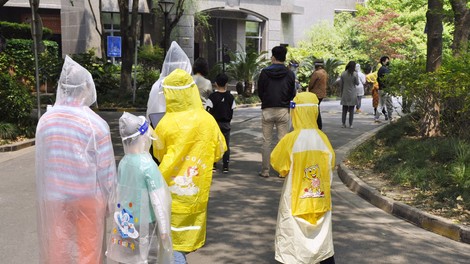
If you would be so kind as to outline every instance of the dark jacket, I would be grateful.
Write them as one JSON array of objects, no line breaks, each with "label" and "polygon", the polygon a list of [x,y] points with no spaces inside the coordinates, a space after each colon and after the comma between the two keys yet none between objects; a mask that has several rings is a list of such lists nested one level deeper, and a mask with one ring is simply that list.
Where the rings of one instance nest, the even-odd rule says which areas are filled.
[{"label": "dark jacket", "polygon": [[388,67],[387,66],[383,66],[379,68],[378,72],[378,76],[377,80],[379,85],[379,90],[383,90],[386,89],[387,85],[384,79],[385,75],[390,73],[390,71]]},{"label": "dark jacket", "polygon": [[294,98],[296,92],[295,89],[295,77],[294,73],[285,66],[281,64],[272,64],[261,71],[258,81],[258,94],[261,100],[262,104],[261,108],[279,107],[283,107],[288,108],[291,100]]},{"label": "dark jacket", "polygon": [[220,92],[216,91],[209,95],[208,99],[211,102],[206,102],[207,110],[212,114],[214,118],[218,123],[223,122],[231,122],[232,116],[233,118],[234,96],[228,91],[224,92]]}]

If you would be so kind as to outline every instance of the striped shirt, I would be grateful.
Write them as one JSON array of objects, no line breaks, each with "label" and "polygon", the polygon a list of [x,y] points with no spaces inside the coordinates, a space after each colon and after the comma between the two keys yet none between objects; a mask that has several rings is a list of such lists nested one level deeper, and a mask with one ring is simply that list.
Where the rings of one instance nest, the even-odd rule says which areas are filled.
[{"label": "striped shirt", "polygon": [[49,200],[75,199],[84,197],[103,196],[108,197],[116,181],[116,169],[113,149],[108,124],[88,107],[76,107],[57,105],[42,116],[38,124],[36,134],[37,189],[39,197],[43,197]]}]

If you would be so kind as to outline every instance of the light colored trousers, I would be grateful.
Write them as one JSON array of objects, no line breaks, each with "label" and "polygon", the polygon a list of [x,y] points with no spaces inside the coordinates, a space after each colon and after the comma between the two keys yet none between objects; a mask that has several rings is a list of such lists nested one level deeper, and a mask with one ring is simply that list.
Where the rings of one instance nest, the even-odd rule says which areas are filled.
[{"label": "light colored trousers", "polygon": [[[382,90],[380,90],[378,91],[379,95],[379,109],[383,108],[385,106],[387,111],[388,119],[391,119],[394,108],[393,104],[392,97],[391,95]],[[380,116],[381,112],[382,111],[376,111],[376,114],[375,119],[378,120]]]},{"label": "light colored trousers", "polygon": [[272,149],[272,143],[274,126],[276,127],[277,133],[277,137],[278,141],[288,133],[290,121],[289,110],[288,108],[276,107],[268,108],[262,109],[262,129],[263,133],[262,156],[262,169],[261,173],[264,175],[269,175],[270,171],[270,156]]}]

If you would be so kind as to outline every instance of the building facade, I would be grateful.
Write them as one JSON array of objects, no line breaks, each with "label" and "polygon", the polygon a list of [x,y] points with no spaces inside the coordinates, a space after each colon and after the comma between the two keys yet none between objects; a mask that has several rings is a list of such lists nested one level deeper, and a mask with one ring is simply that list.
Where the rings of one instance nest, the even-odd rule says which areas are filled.
[{"label": "building facade", "polygon": [[[181,18],[176,28],[172,31],[170,39],[178,42],[192,60],[199,57],[206,57],[210,65],[222,61],[223,52],[228,50],[237,51],[257,52],[270,49],[277,45],[295,46],[301,40],[314,24],[324,20],[333,22],[335,12],[353,11],[357,3],[364,2],[356,0],[198,0],[189,8]],[[100,36],[120,36],[118,0],[102,0],[101,17],[100,12],[99,1],[77,0],[41,0],[39,13],[43,21],[43,25],[53,30],[55,40],[59,42],[63,57],[67,54],[82,53],[92,48],[96,50],[96,54],[101,55]],[[163,21],[157,0],[139,0],[139,7],[138,38],[141,44],[152,44],[159,43],[163,36]],[[28,0],[9,0],[0,10],[0,19],[15,22],[28,22],[32,18]],[[198,12],[205,15],[208,20],[210,27],[202,27],[195,18]]]}]

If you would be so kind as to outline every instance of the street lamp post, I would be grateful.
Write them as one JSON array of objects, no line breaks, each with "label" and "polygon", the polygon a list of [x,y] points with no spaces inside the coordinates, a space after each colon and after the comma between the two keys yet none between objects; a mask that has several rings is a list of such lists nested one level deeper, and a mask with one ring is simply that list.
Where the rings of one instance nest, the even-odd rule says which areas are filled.
[{"label": "street lamp post", "polygon": [[168,16],[172,9],[174,5],[174,2],[170,1],[159,1],[158,4],[164,15],[164,57],[166,56],[168,39]]}]

